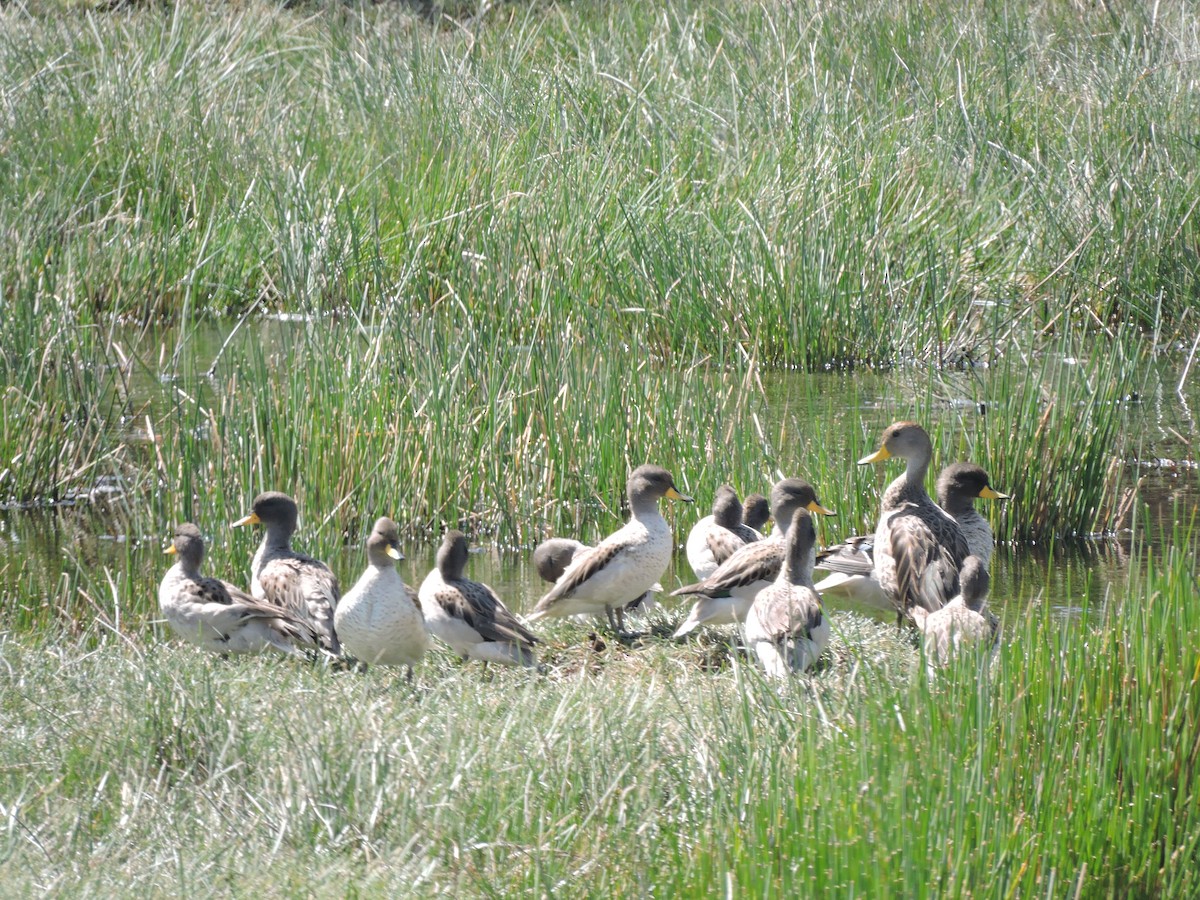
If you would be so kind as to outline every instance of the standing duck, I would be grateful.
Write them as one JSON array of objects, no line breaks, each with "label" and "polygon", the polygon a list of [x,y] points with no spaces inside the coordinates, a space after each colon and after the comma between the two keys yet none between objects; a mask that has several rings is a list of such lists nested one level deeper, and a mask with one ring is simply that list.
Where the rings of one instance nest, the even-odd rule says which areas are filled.
[{"label": "standing duck", "polygon": [[400,576],[395,563],[404,559],[399,550],[398,527],[392,519],[382,516],[376,522],[366,544],[368,563],[366,570],[351,589],[342,597],[334,612],[336,631],[345,652],[364,663],[406,667],[408,682],[412,681],[413,666],[420,662],[430,643],[419,600]]},{"label": "standing duck", "polygon": [[932,457],[932,444],[926,431],[916,422],[900,421],[884,429],[879,450],[858,462],[864,465],[899,457],[907,461],[906,471],[888,486],[882,498],[881,514],[874,541],[874,576],[898,613],[898,621],[902,622],[917,605],[931,612],[943,607],[959,590],[958,572],[968,552],[966,540],[958,524],[929,498],[923,483]]},{"label": "standing duck", "polygon": [[536,659],[533,648],[539,641],[508,609],[489,585],[467,579],[464,575],[468,554],[468,540],[460,530],[447,530],[437,554],[436,566],[426,577],[419,590],[419,598],[428,630],[464,658],[515,666],[536,667]]},{"label": "standing duck", "polygon": [[528,618],[532,621],[546,617],[561,617],[581,613],[592,614],[605,613],[614,633],[624,633],[623,624],[616,619],[631,599],[640,598],[660,580],[670,561],[673,545],[672,531],[659,509],[659,500],[664,497],[691,503],[691,498],[681,494],[676,488],[671,474],[659,466],[641,465],[630,475],[626,486],[631,512],[630,521],[591,549],[577,553],[551,590],[541,598]]},{"label": "standing duck", "polygon": [[318,639],[308,624],[282,609],[267,604],[248,595],[233,585],[218,579],[202,576],[199,570],[205,554],[205,545],[199,529],[191,522],[179,525],[164,552],[175,555],[177,560],[161,580],[158,596],[161,610],[168,624],[179,636],[201,648],[219,654],[240,654],[257,653],[269,650],[284,655],[305,657],[304,648],[314,648]]},{"label": "standing duck", "polygon": [[255,497],[250,513],[233,523],[234,528],[249,525],[262,525],[264,529],[263,539],[252,561],[252,594],[274,606],[280,608],[309,623],[318,636],[322,648],[334,655],[341,653],[334,622],[334,610],[340,597],[337,579],[325,563],[291,548],[290,540],[297,528],[298,510],[295,501],[284,493],[266,492]]},{"label": "standing duck", "polygon": [[768,676],[777,678],[807,670],[825,650],[830,641],[830,624],[823,612],[819,597],[813,585],[812,570],[815,556],[816,534],[812,518],[807,510],[801,508],[794,511],[787,536],[785,556],[777,579],[758,593],[746,617],[745,634],[747,642],[754,651]]},{"label": "standing duck", "polygon": [[[549,538],[536,546],[533,555],[535,569],[542,580],[554,584],[563,574],[576,556],[583,552],[593,550],[591,546],[570,538]],[[662,590],[661,584],[655,583],[648,591],[627,603],[618,611],[618,615],[639,608],[644,612],[649,611],[654,605],[654,593]]]}]

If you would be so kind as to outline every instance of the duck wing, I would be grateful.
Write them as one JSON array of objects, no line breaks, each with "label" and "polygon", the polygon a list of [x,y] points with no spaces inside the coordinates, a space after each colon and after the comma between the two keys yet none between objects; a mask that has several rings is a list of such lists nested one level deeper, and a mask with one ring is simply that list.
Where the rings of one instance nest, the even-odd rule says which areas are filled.
[{"label": "duck wing", "polygon": [[739,550],[748,543],[729,529],[718,527],[713,527],[706,536],[706,544],[712,555],[713,559],[718,565],[724,562],[734,555]]},{"label": "duck wing", "polygon": [[959,592],[959,571],[968,552],[966,541],[954,520],[937,509],[915,504],[906,504],[888,514],[890,551],[894,561],[898,605],[906,612],[918,605],[932,612],[940,609]]},{"label": "duck wing", "polygon": [[610,538],[602,542],[596,547],[580,551],[575,557],[571,565],[550,590],[536,604],[534,612],[543,612],[551,607],[557,601],[570,596],[585,582],[595,577],[607,567],[613,564],[627,549],[627,543],[622,540],[614,540]]},{"label": "duck wing", "polygon": [[227,636],[247,621],[257,619],[268,621],[270,625],[291,643],[315,647],[319,643],[316,631],[306,622],[284,610],[251,596],[230,583],[214,578],[201,578],[189,586],[187,601],[203,607],[202,614],[215,629]]},{"label": "duck wing", "polygon": [[774,581],[779,574],[785,555],[784,542],[775,539],[760,541],[743,546],[724,562],[704,581],[682,587],[673,592],[672,597],[693,594],[703,594],[714,597],[727,596],[734,588],[743,587],[761,581]]},{"label": "duck wing", "polygon": [[832,545],[817,554],[815,568],[848,575],[870,575],[874,567],[874,535],[866,536],[851,536],[841,543]]},{"label": "duck wing", "polygon": [[819,602],[813,597],[808,597],[803,588],[794,588],[784,591],[773,591],[765,599],[761,593],[755,605],[755,610],[766,634],[776,641],[790,638],[809,637],[811,631],[821,624],[823,614]]},{"label": "duck wing", "polygon": [[433,594],[434,600],[452,617],[461,620],[476,631],[486,642],[512,642],[528,646],[541,642],[532,632],[517,620],[491,588],[484,584],[466,579],[459,579],[447,582]]}]

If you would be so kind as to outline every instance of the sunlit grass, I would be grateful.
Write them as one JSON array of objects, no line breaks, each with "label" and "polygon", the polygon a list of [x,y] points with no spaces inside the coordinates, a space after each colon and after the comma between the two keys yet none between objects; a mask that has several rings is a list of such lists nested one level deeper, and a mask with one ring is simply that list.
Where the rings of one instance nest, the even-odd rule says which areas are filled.
[{"label": "sunlit grass", "polygon": [[1049,603],[1024,603],[1008,621],[995,664],[968,657],[931,684],[916,650],[890,626],[836,613],[834,647],[822,671],[792,684],[773,687],[712,638],[679,646],[652,637],[641,647],[597,646],[575,625],[553,629],[547,675],[464,667],[436,654],[421,669],[416,693],[383,669],[359,677],[265,659],[217,661],[156,632],[120,636],[94,625],[91,653],[67,635],[6,636],[0,644],[0,779],[8,827],[0,832],[0,870],[9,889],[176,890],[202,884],[218,892],[256,889],[341,894],[347,878],[371,891],[440,892],[691,893],[838,890],[880,895],[935,889],[945,895],[1097,893],[1186,896],[1196,890],[1200,819],[1193,797],[1200,705],[1194,559],[1170,551],[1145,563],[1120,594],[1077,620],[1056,615]]},{"label": "sunlit grass", "polygon": [[[673,4],[665,7],[505,4],[477,28],[432,28],[402,7],[286,9],[181,4],[114,15],[55,14],[37,3],[5,7],[0,64],[9,85],[8,132],[0,175],[0,226],[8,247],[0,272],[6,293],[61,297],[68,309],[141,318],[241,311],[256,302],[292,311],[367,309],[392,296],[414,313],[455,301],[496,317],[499,330],[529,341],[578,316],[609,337],[625,333],[624,307],[648,307],[647,338],[666,353],[740,343],[766,362],[818,366],[828,361],[954,358],[979,341],[973,333],[1084,322],[1101,331],[1122,320],[1173,334],[1196,309],[1195,149],[1187,139],[1197,118],[1195,9],[1125,10],[1115,19],[1092,7],[1027,3],[994,11],[930,0],[915,4]],[[530,304],[549,314],[531,322]]]},{"label": "sunlit grass", "polygon": [[85,498],[48,516],[53,550],[33,553],[6,531],[0,648],[0,878],[8,892],[345,894],[448,893],[1047,896],[1195,895],[1200,823],[1192,800],[1198,729],[1196,573],[1190,531],[1129,564],[1130,581],[1074,620],[1033,590],[1007,600],[1006,638],[990,675],[971,659],[931,686],[915,648],[890,627],[838,614],[834,653],[813,679],[774,690],[718,639],[599,648],[577,625],[547,628],[547,676],[462,668],[435,654],[414,695],[383,671],[358,678],[269,660],[215,661],[179,645],[154,622],[162,536],[175,521],[195,519],[210,537],[209,569],[241,582],[254,536],[225,529],[260,489],[286,489],[301,501],[301,545],[342,562],[380,512],[396,516],[415,545],[455,525],[514,559],[546,533],[595,537],[616,527],[627,471],[644,460],[666,465],[699,503],[666,511],[681,538],[722,482],[762,492],[780,475],[806,476],[840,517],[821,524],[826,540],[873,527],[886,470],[853,466],[893,418],[919,418],[935,436],[935,468],[960,458],[981,462],[1013,500],[987,509],[1002,541],[1049,543],[1126,524],[1138,498],[1124,463],[1139,449],[1155,354],[1193,335],[1196,312],[1196,11],[1030,3],[993,9],[931,1],[911,4],[501,4],[482,21],[434,26],[396,8],[171,5],[96,16],[76,4],[9,4],[0,11],[0,374],[0,498],[25,504]]}]

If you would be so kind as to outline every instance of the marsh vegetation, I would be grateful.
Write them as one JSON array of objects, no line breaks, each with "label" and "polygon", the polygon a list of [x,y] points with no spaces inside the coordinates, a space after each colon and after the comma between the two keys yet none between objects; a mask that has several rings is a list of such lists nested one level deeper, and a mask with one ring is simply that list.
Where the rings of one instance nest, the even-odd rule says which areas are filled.
[{"label": "marsh vegetation", "polygon": [[[1194,793],[1200,689],[1196,553],[1200,194],[1194,135],[1200,122],[1200,18],[1188,4],[854,3],[498,4],[485,17],[432,22],[396,7],[177,4],[97,13],[82,3],[27,0],[0,7],[0,405],[0,554],[0,876],[11,892],[344,893],[351,881],[365,893],[797,893],[1184,896],[1200,891],[1200,817]],[[579,625],[548,628],[550,675],[480,674],[435,655],[411,692],[380,672],[361,677],[263,660],[205,659],[165,634],[153,604],[162,544],[177,521],[198,521],[210,539],[209,569],[243,579],[253,538],[226,529],[259,490],[286,489],[301,501],[301,542],[349,583],[362,566],[361,544],[378,514],[397,518],[417,584],[445,527],[467,531],[515,610],[533,604],[527,550],[548,533],[594,538],[621,521],[621,487],[634,464],[659,462],[705,507],[720,482],[760,491],[781,475],[803,475],[841,515],[822,525],[825,542],[873,527],[881,475],[854,469],[883,425],[902,416],[926,423],[941,461],[975,460],[1015,499],[987,510],[1000,542],[993,593],[1006,633],[992,673],[967,665],[930,684],[915,648],[882,624],[836,613],[832,656],[811,679],[771,688],[719,640],[600,645]],[[702,511],[670,513],[679,537]]]}]

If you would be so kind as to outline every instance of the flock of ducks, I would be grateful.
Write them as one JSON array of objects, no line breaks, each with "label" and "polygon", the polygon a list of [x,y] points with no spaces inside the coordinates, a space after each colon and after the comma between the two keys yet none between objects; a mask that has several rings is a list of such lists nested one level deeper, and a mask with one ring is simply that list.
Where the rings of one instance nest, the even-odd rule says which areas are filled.
[{"label": "flock of ducks", "polygon": [[[261,525],[263,539],[252,560],[250,593],[200,572],[205,550],[199,529],[189,522],[179,526],[166,550],[178,558],[159,584],[159,603],[166,621],[177,634],[205,650],[221,654],[272,652],[290,656],[348,657],[361,665],[405,666],[409,680],[435,637],[464,659],[536,668],[539,639],[526,623],[565,616],[605,616],[615,633],[624,634],[626,610],[651,607],[674,550],[674,534],[658,508],[662,498],[690,502],[663,467],[643,464],[627,480],[630,521],[594,547],[569,538],[550,538],[533,551],[536,570],[551,586],[522,623],[489,586],[465,577],[469,543],[462,531],[447,530],[436,556],[436,566],[414,592],[395,569],[401,559],[396,522],[378,518],[367,542],[367,569],[344,597],[327,565],[291,547],[298,520],[297,504],[287,495],[270,491],[255,498],[250,512],[233,526]],[[945,665],[967,644],[994,638],[997,621],[985,609],[993,535],[985,519],[974,509],[975,498],[1002,499],[981,467],[957,462],[940,473],[936,504],[923,487],[933,451],[928,434],[915,422],[898,422],[885,429],[878,451],[859,461],[860,465],[901,458],[907,469],[884,490],[876,534],[853,538],[818,553],[814,515],[831,515],[810,484],[792,477],[774,484],[769,499],[753,494],[743,505],[731,486],[718,488],[711,515],[700,520],[689,533],[685,552],[698,580],[671,593],[693,604],[674,634],[679,639],[704,626],[735,625],[767,674],[777,678],[809,669],[829,645],[831,627],[820,597],[833,595],[870,608],[892,611],[923,633],[929,666]],[[769,515],[776,521],[774,532],[762,535]],[[831,573],[819,583],[814,582],[815,567]]]}]

